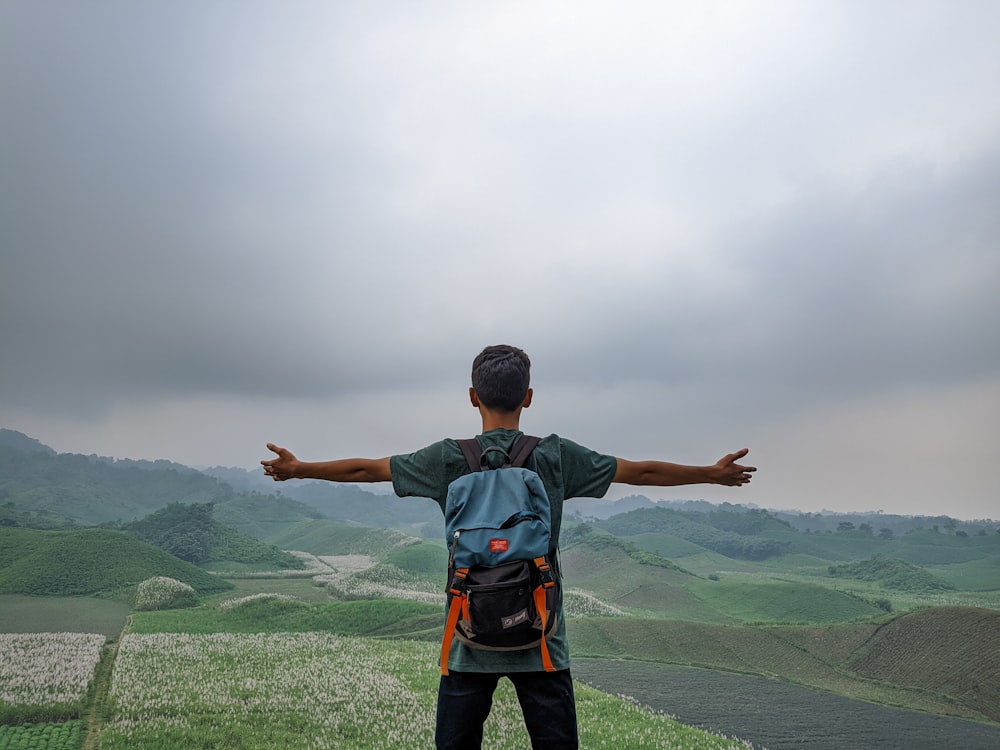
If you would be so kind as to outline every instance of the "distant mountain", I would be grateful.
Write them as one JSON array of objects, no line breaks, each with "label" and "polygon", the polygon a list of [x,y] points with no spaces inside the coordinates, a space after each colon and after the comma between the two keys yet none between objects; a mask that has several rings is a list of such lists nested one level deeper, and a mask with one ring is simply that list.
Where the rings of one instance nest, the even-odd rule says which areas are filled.
[{"label": "distant mountain", "polygon": [[214,467],[203,471],[240,491],[274,494],[297,501],[317,510],[325,517],[343,522],[378,528],[395,528],[417,536],[437,538],[443,534],[443,516],[437,503],[425,498],[400,498],[393,494],[375,492],[350,484],[339,484],[310,480],[276,483],[264,475],[262,470],[246,470],[235,468]]},{"label": "distant mountain", "polygon": [[138,519],[173,502],[200,503],[215,501],[231,496],[234,490],[216,479],[184,467],[147,465],[77,454],[57,454],[30,448],[13,448],[0,451],[0,506],[10,513],[20,513],[19,524],[27,517],[34,517],[50,528],[55,520],[84,526]]},{"label": "distant mountain", "polygon": [[3,428],[0,428],[0,448],[5,449],[11,449],[26,452],[37,452],[55,455],[56,451],[37,440],[29,437],[20,432]]},{"label": "distant mountain", "polygon": [[[839,531],[844,523],[852,524],[854,528],[866,527],[880,533],[898,536],[913,530],[938,528],[950,533],[978,534],[982,529],[989,533],[1000,530],[1000,520],[983,519],[971,520],[959,520],[945,516],[912,516],[871,512],[859,512],[843,513],[830,511],[816,512],[803,512],[792,510],[766,509],[772,517],[800,531],[815,532]],[[600,499],[581,498],[572,500],[566,507],[566,515],[582,521],[604,521],[617,515],[643,509],[661,508],[688,513],[707,513],[718,512],[749,513],[765,510],[752,504],[712,503],[702,500],[654,500],[642,495],[632,495],[615,501]]]},{"label": "distant mountain", "polygon": [[[136,521],[173,503],[190,504],[214,503],[217,520],[259,539],[289,541],[286,532],[323,518],[349,526],[395,529],[411,535],[437,540],[443,532],[442,512],[433,501],[419,498],[400,498],[379,489],[314,481],[274,483],[259,470],[219,467],[201,470],[165,461],[137,461],[89,455],[59,454],[35,439],[13,430],[0,431],[0,525],[55,529],[124,524]],[[618,500],[574,499],[566,506],[567,522],[613,523],[616,533],[654,532],[654,528],[616,519],[624,514],[669,511],[685,543],[713,550],[744,548],[736,554],[744,559],[761,559],[785,549],[813,553],[830,560],[857,559],[867,547],[866,538],[897,539],[922,528],[950,536],[977,536],[997,533],[1000,523],[960,521],[943,516],[927,518],[869,513],[836,514],[770,510],[728,503],[713,504],[703,500],[654,500],[639,494]],[[750,542],[728,534],[747,536],[746,522],[761,519],[765,512],[771,531]],[[845,531],[857,532],[855,552],[844,555]],[[628,531],[621,530],[622,523],[635,527]],[[836,543],[817,535],[832,535]]]},{"label": "distant mountain", "polygon": [[[0,527],[65,530],[99,526],[129,529],[133,533],[198,562],[260,563],[275,551],[272,545],[322,554],[361,552],[366,545],[380,549],[399,542],[399,530],[417,537],[425,531],[435,538],[443,526],[439,509],[428,500],[401,500],[393,495],[377,495],[353,486],[324,485],[316,482],[288,483],[277,487],[259,471],[221,470],[214,472],[232,479],[240,491],[216,476],[165,461],[130,461],[92,455],[60,454],[21,434],[8,430],[3,432],[6,448],[0,452]],[[200,528],[183,522],[172,529],[164,528],[168,508],[211,506],[213,519]],[[305,497],[311,503],[300,502],[295,496]],[[252,489],[256,487],[266,488],[267,494]],[[272,567],[283,567],[276,558]]]}]

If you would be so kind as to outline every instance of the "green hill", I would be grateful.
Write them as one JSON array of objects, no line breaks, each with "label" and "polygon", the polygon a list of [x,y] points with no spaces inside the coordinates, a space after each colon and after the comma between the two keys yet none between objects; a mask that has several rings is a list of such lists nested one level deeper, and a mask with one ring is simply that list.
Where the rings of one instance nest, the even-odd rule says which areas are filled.
[{"label": "green hill", "polygon": [[568,626],[574,654],[694,666],[724,671],[757,674],[831,691],[848,697],[972,719],[1000,721],[1000,617],[1000,612],[971,608],[936,608],[895,618],[882,626],[869,622],[822,627],[808,626],[728,626],[645,618],[591,618],[570,620]]},{"label": "green hill", "polygon": [[841,578],[849,578],[876,583],[885,588],[899,591],[929,593],[942,591],[954,588],[951,584],[941,580],[923,568],[901,560],[879,556],[866,560],[830,566],[828,571],[831,576]]},{"label": "green hill", "polygon": [[117,594],[127,591],[143,580],[156,576],[165,576],[187,583],[200,593],[218,592],[232,588],[231,584],[161,550],[133,538],[122,532],[93,529],[77,531],[46,531],[0,527],[0,593],[64,596],[99,594]]},{"label": "green hill", "polygon": [[311,521],[304,521],[285,527],[280,531],[264,537],[266,541],[287,550],[299,550],[318,555],[364,554],[379,557],[383,556],[396,547],[416,542],[416,538],[395,530],[387,529],[377,529],[349,525],[326,519]]},{"label": "green hill", "polygon": [[123,526],[123,530],[138,539],[158,547],[183,560],[196,564],[233,562],[245,565],[255,565],[264,570],[287,569],[299,569],[303,567],[302,561],[275,546],[260,541],[214,520],[214,503],[192,504],[173,503],[139,520]]},{"label": "green hill", "polygon": [[764,512],[737,513],[719,511],[714,513],[684,512],[662,507],[638,509],[595,523],[601,528],[615,535],[624,536],[653,533],[668,533],[704,548],[732,558],[750,560],[762,560],[782,554],[786,546],[783,542],[763,534],[765,528],[783,525]]},{"label": "green hill", "polygon": [[215,607],[206,607],[195,610],[168,610],[134,613],[131,632],[204,633],[227,632],[245,633],[326,631],[349,635],[380,637],[400,636],[439,640],[443,609],[437,605],[386,599],[342,602],[309,603],[282,596],[261,596],[234,599]]},{"label": "green hill", "polygon": [[272,543],[275,538],[282,536],[290,530],[325,518],[320,512],[311,507],[282,495],[269,495],[254,492],[230,497],[215,503],[213,516],[216,520],[249,536]]},{"label": "green hill", "polygon": [[721,580],[696,582],[688,588],[702,601],[724,613],[745,622],[836,623],[875,617],[883,613],[879,606],[856,596],[813,583],[782,581],[760,581],[741,576],[728,576]]},{"label": "green hill", "polygon": [[594,533],[584,540],[563,548],[561,552],[561,565],[567,587],[583,589],[592,593],[600,599],[620,608],[627,608],[657,616],[705,622],[731,622],[732,618],[699,600],[687,588],[688,584],[698,580],[695,576],[668,560],[644,551],[614,536]]},{"label": "green hill", "polygon": [[902,615],[880,627],[858,652],[849,665],[851,671],[862,677],[948,696],[961,704],[978,710],[995,722],[1000,722],[1000,612],[968,607],[939,607]]}]

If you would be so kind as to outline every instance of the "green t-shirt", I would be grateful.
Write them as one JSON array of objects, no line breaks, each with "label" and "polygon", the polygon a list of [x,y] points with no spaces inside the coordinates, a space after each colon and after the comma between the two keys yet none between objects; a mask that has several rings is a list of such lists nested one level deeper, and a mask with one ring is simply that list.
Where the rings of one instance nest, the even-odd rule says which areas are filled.
[{"label": "green t-shirt", "polygon": [[[561,526],[564,500],[576,497],[602,497],[607,491],[617,470],[617,458],[595,452],[554,434],[542,439],[527,460],[525,467],[536,472],[542,481],[550,501],[553,547],[551,551],[553,560]],[[449,483],[470,471],[463,453],[455,440],[447,438],[408,455],[393,455],[390,460],[393,488],[399,497],[427,497],[436,501],[444,512]],[[506,672],[539,671],[543,669],[539,648],[520,651],[493,651],[470,648],[455,638],[452,644],[448,667],[456,671],[479,672]],[[550,656],[556,669],[568,669],[570,660],[561,599],[556,630],[548,642]],[[482,448],[498,447],[509,453],[521,431],[499,428],[477,436]]]}]

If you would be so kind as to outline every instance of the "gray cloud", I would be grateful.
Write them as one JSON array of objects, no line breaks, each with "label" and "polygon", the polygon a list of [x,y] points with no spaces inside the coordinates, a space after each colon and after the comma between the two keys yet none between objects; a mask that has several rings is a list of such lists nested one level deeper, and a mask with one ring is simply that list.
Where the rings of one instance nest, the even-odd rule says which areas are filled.
[{"label": "gray cloud", "polygon": [[[532,353],[542,390],[591,399],[603,410],[584,418],[577,409],[544,401],[535,411],[600,442],[609,433],[640,453],[674,448],[634,422],[667,411],[699,447],[734,434],[787,435],[809,415],[849,413],[911,391],[965,405],[964,393],[989,393],[1000,377],[998,174],[1000,106],[990,94],[1000,74],[993,36],[1000,12],[988,3],[896,9],[851,3],[725,5],[610,4],[533,6],[529,25],[521,5],[449,7],[220,4],[194,9],[166,3],[105,3],[97,7],[11,1],[0,8],[0,236],[0,382],[0,418],[55,444],[89,424],[120,456],[136,445],[138,414],[170,404],[220,405],[216,418],[243,398],[286,416],[320,403],[337,415],[351,403],[436,404],[442,389],[462,391],[472,356],[486,343],[513,341]],[[163,442],[145,448],[177,459],[176,434],[163,425]],[[902,404],[884,418],[910,431]],[[360,424],[352,429],[365,446],[379,441]],[[982,503],[984,480],[967,491]]]}]

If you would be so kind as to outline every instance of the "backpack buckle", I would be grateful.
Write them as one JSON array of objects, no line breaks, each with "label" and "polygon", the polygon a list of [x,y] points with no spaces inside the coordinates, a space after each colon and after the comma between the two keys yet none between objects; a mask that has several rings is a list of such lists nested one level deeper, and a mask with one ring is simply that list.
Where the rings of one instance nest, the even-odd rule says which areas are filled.
[{"label": "backpack buckle", "polygon": [[448,593],[454,596],[463,596],[467,585],[466,579],[468,572],[468,568],[461,568],[456,570],[448,589]]},{"label": "backpack buckle", "polygon": [[555,586],[555,580],[552,568],[545,557],[539,557],[534,560],[538,573],[540,586],[547,589]]}]

